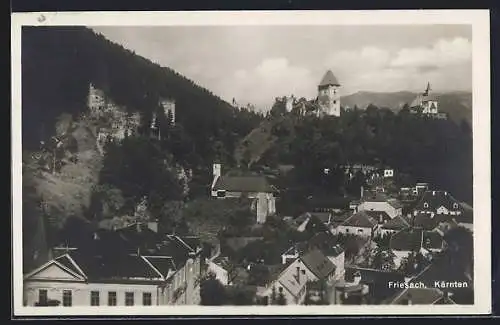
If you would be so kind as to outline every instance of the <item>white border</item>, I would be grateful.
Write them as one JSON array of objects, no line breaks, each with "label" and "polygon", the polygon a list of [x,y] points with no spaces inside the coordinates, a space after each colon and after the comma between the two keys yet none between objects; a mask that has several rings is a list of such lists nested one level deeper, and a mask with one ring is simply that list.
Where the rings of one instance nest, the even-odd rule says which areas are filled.
[{"label": "white border", "polygon": [[[215,11],[171,12],[97,12],[13,13],[11,26],[12,52],[12,140],[13,236],[13,311],[15,316],[84,315],[192,315],[376,315],[437,314],[449,315],[458,314],[491,314],[491,246],[490,139],[490,65],[489,10],[436,10],[368,11],[251,11],[219,12]],[[238,307],[222,306],[218,307],[196,306],[128,307],[124,308],[111,307],[74,307],[70,308],[52,307],[39,308],[22,306],[23,279],[22,274],[22,219],[21,166],[22,162],[21,125],[21,26],[26,25],[36,26],[65,25],[107,26],[228,25],[264,25],[419,25],[442,24],[463,24],[472,26],[473,62],[473,109],[474,197],[474,208],[475,304],[471,306],[452,305],[434,306],[372,306],[368,305],[354,306],[339,305],[321,306],[258,306]],[[42,14],[45,19],[42,23],[38,20]]]}]

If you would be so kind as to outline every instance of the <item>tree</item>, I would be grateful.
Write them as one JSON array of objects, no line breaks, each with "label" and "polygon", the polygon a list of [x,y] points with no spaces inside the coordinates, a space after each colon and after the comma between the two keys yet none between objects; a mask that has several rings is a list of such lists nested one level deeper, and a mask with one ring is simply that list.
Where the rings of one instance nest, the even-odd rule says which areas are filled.
[{"label": "tree", "polygon": [[393,270],[395,267],[395,255],[391,250],[387,249],[383,249],[377,248],[374,257],[372,264],[372,268],[386,271]]},{"label": "tree", "polygon": [[446,233],[444,238],[448,246],[446,253],[450,258],[455,268],[459,269],[472,275],[473,271],[474,258],[473,256],[474,252],[473,247],[473,236],[471,231],[466,228],[462,227],[456,227],[451,229]]},{"label": "tree", "polygon": [[201,304],[204,305],[224,305],[227,301],[227,297],[225,288],[219,280],[217,280],[214,274],[208,274],[206,278],[202,280],[200,284],[200,288]]}]

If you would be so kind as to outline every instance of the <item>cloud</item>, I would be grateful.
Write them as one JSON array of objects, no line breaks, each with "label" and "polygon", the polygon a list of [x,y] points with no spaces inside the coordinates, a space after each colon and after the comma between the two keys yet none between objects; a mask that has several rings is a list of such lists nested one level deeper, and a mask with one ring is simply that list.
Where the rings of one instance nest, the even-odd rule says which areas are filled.
[{"label": "cloud", "polygon": [[437,42],[430,48],[421,47],[417,48],[405,48],[400,50],[390,64],[395,67],[409,67],[420,68],[418,67],[433,65],[443,67],[463,63],[468,61],[471,59],[472,49],[470,42],[464,38],[456,38],[452,39],[442,39]]},{"label": "cloud", "polygon": [[397,91],[402,90],[421,91],[428,80],[433,84],[435,89],[440,90],[471,89],[471,62],[472,48],[469,40],[460,37],[449,39],[440,39],[430,46],[426,47],[409,47],[389,50],[377,47],[364,47],[353,50],[346,50],[335,52],[327,57],[325,67],[333,70],[343,87],[343,93],[350,93],[362,90],[375,91]]},{"label": "cloud", "polygon": [[303,67],[291,65],[287,58],[280,57],[278,58],[268,58],[263,60],[256,66],[250,69],[239,69],[235,71],[233,75],[226,79],[220,87],[223,96],[226,100],[234,98],[241,104],[251,103],[261,108],[270,107],[274,101],[275,97],[293,94],[297,96],[309,96],[314,95],[316,81],[313,77],[310,70]]}]

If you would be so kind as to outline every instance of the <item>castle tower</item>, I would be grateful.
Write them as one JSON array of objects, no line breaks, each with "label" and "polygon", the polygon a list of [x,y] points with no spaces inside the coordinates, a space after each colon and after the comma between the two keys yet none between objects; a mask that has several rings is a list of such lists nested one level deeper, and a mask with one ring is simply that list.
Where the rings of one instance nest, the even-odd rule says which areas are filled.
[{"label": "castle tower", "polygon": [[337,79],[334,75],[330,69],[325,74],[318,86],[318,102],[321,110],[319,113],[322,115],[327,115],[340,116],[340,84]]},{"label": "castle tower", "polygon": [[291,112],[293,108],[293,106],[295,99],[293,95],[292,95],[288,97],[286,97],[286,110],[287,112]]}]

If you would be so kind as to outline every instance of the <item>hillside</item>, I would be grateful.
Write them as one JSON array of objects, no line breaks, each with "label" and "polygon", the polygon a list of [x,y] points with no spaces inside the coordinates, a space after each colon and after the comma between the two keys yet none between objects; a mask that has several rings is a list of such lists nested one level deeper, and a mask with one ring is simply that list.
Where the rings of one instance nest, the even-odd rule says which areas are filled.
[{"label": "hillside", "polygon": [[[418,95],[415,93],[405,91],[388,93],[360,91],[353,94],[341,97],[341,101],[342,105],[352,107],[357,106],[361,109],[365,109],[370,103],[378,107],[386,107],[392,109],[390,110],[398,111],[402,108],[404,104],[410,103]],[[468,92],[451,92],[435,94],[439,101],[439,110],[442,112],[448,113],[453,120],[460,122],[464,119],[471,125],[472,123],[472,93]]]},{"label": "hillside", "polygon": [[[84,27],[24,27],[22,38],[22,124],[23,156],[23,179],[27,180],[24,191],[31,194],[23,197],[24,211],[30,211],[23,218],[27,265],[32,266],[33,252],[38,247],[45,247],[54,242],[57,233],[69,218],[74,217],[95,222],[108,213],[99,213],[109,208],[102,204],[111,197],[118,203],[126,199],[129,208],[138,202],[140,196],[153,190],[163,194],[165,186],[177,192],[178,184],[168,184],[175,181],[174,170],[179,165],[192,171],[194,182],[189,185],[203,195],[212,162],[218,160],[230,167],[234,162],[232,154],[238,142],[261,122],[262,116],[244,109],[237,109],[205,89],[167,67],[162,67],[112,42]],[[123,113],[140,116],[139,134],[146,136],[124,147],[115,144],[112,157],[103,153],[97,145],[97,128],[108,127],[117,121],[112,118],[103,122],[90,114],[87,103],[90,83],[105,93]],[[159,127],[169,140],[152,142],[149,135],[152,115],[161,110],[158,101],[165,98],[175,100],[176,120],[175,127],[161,124],[164,119],[159,115]],[[131,171],[115,159],[127,158],[135,169]],[[138,180],[130,176],[140,178],[144,186],[138,190],[132,186]],[[140,153],[150,149],[159,152],[154,157]],[[157,202],[163,202],[165,197],[152,195]]]}]

